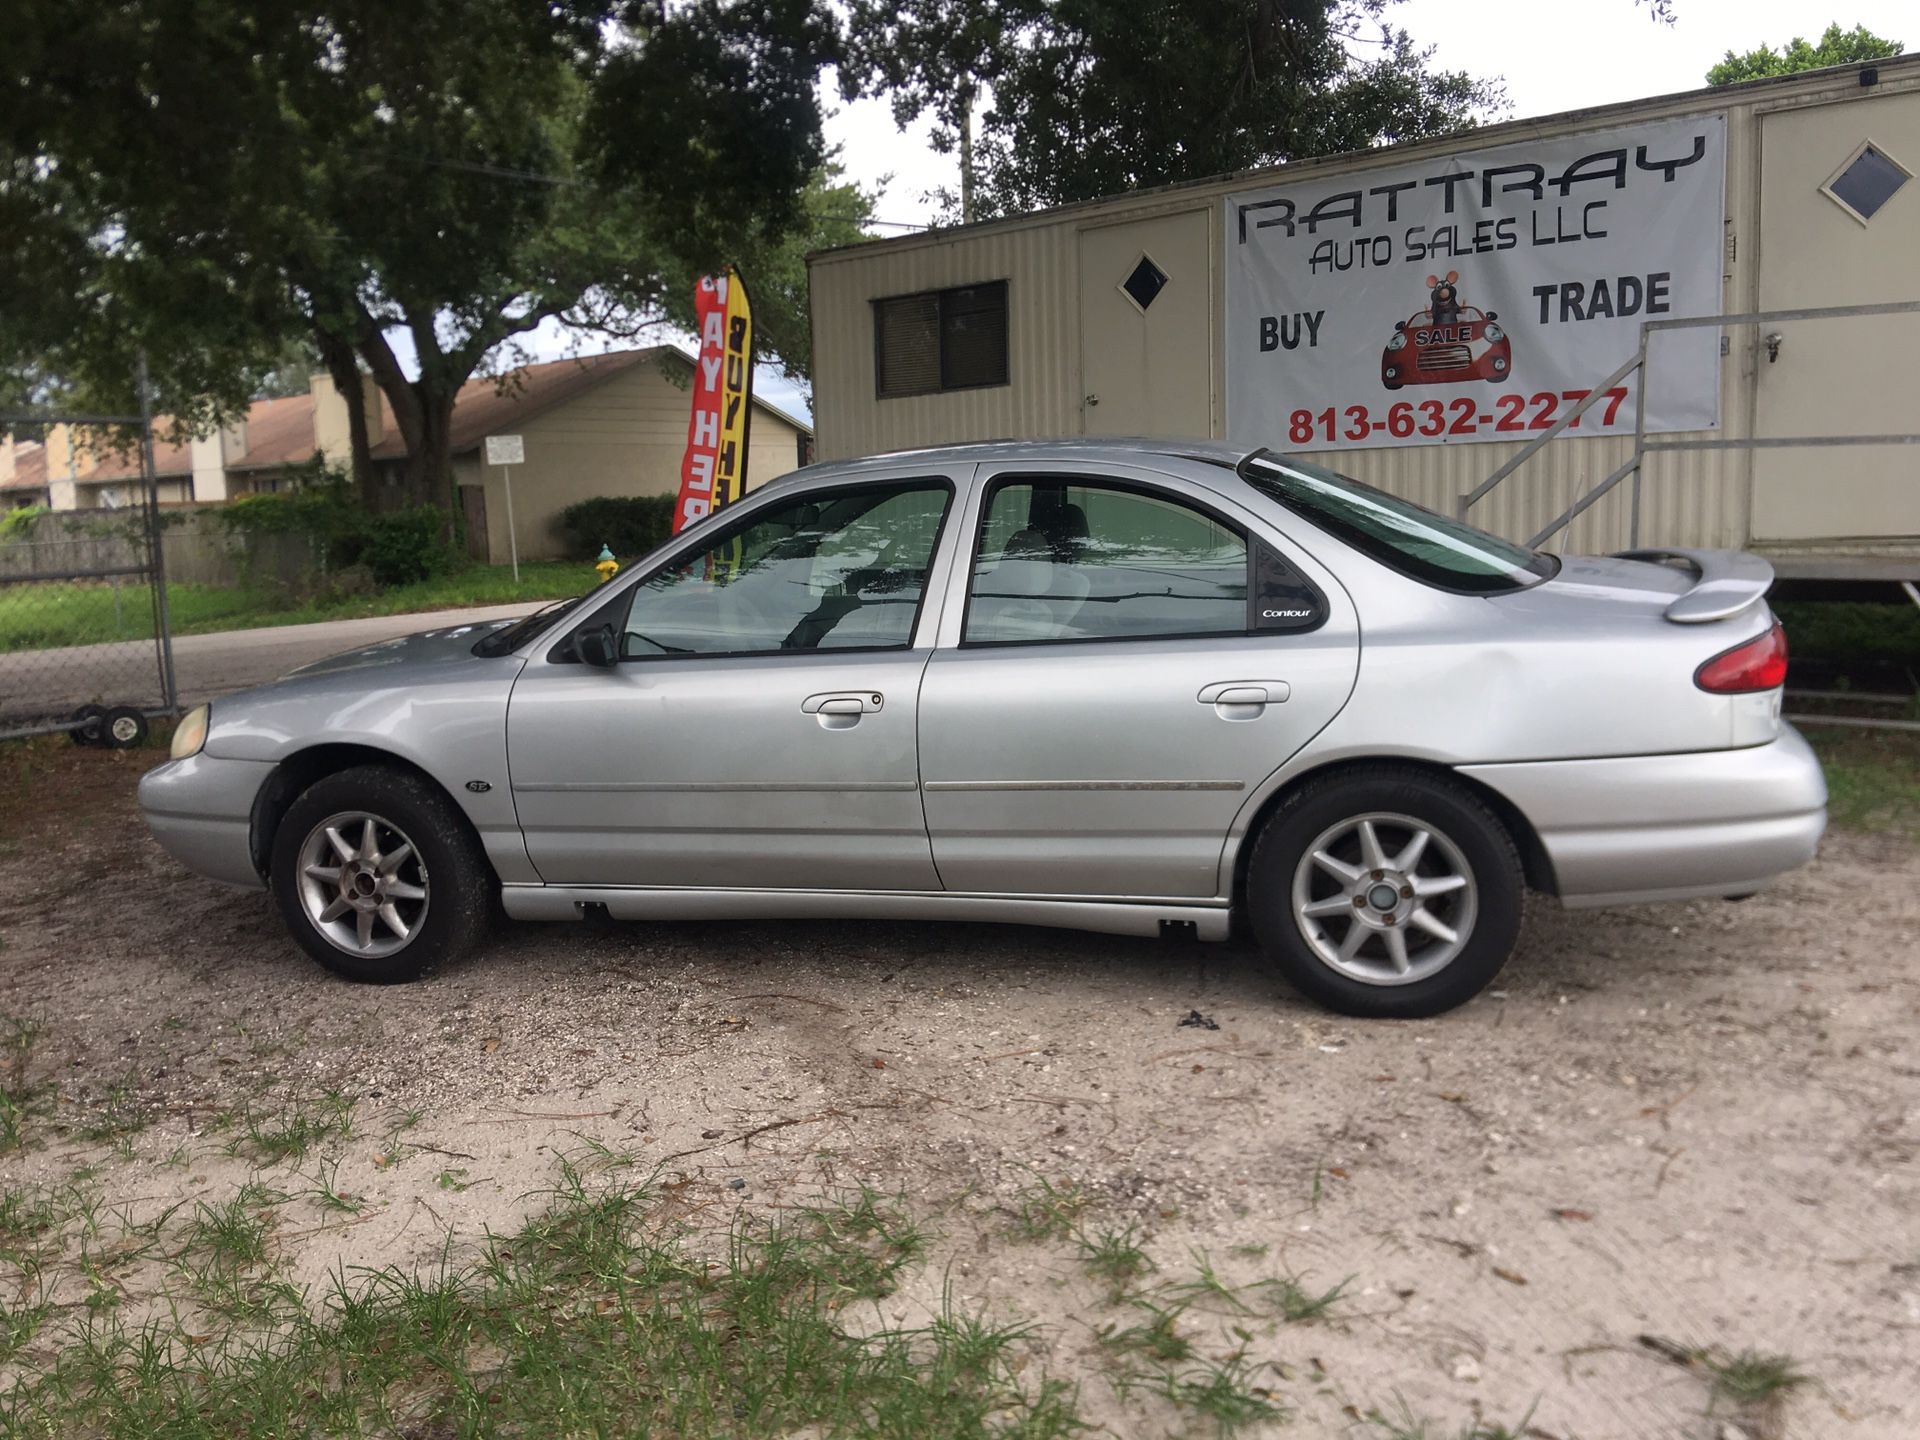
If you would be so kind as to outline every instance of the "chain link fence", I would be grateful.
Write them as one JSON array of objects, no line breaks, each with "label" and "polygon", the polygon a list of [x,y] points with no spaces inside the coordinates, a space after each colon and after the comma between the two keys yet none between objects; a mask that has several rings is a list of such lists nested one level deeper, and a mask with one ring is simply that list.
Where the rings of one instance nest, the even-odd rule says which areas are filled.
[{"label": "chain link fence", "polygon": [[67,731],[83,742],[127,746],[141,742],[151,718],[177,713],[157,490],[152,467],[150,422],[140,417],[34,415],[0,415],[0,431],[17,423],[69,423],[76,431],[115,428],[123,438],[130,425],[139,437],[140,471],[119,489],[136,497],[133,505],[87,512],[77,523],[69,511],[57,528],[33,522],[0,523],[0,739]]}]

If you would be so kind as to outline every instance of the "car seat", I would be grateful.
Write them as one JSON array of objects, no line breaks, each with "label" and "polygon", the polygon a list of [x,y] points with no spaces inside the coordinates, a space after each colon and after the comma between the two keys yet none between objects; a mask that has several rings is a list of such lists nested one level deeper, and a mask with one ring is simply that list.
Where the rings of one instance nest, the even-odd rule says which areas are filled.
[{"label": "car seat", "polygon": [[1075,620],[1090,589],[1088,578],[1073,564],[1062,560],[1053,538],[1030,526],[1011,536],[998,558],[976,566],[973,597],[967,628],[967,639],[1004,641],[1059,638],[1075,634]]}]

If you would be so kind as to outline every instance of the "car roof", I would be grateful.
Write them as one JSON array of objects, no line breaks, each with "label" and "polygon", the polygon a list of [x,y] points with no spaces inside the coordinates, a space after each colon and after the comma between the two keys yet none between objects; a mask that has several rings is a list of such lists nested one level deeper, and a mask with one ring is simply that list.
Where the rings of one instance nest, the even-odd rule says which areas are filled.
[{"label": "car roof", "polygon": [[843,478],[881,469],[894,470],[904,463],[971,464],[1012,460],[1039,463],[1056,460],[1128,462],[1144,455],[1171,457],[1232,468],[1252,452],[1248,447],[1214,440],[1134,437],[1069,437],[1047,440],[997,440],[910,449],[816,463],[779,476],[752,488],[753,494],[828,477]]}]

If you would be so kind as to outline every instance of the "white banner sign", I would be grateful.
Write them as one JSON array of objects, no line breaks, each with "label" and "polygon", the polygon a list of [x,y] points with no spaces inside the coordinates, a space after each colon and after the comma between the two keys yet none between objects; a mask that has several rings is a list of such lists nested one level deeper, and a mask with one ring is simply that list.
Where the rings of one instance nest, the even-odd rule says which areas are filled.
[{"label": "white banner sign", "polygon": [[[1303,450],[1524,439],[1549,427],[1635,353],[1643,320],[1721,314],[1726,119],[1712,116],[1514,145],[1234,195],[1226,201],[1227,433],[1237,443]],[[1646,412],[1647,431],[1710,429],[1719,423],[1719,332],[1707,327],[1655,335]],[[1638,378],[1609,391],[1566,434],[1632,432]]]},{"label": "white banner sign", "polygon": [[486,437],[484,442],[486,463],[491,466],[517,465],[525,463],[523,436],[516,435],[495,435]]}]

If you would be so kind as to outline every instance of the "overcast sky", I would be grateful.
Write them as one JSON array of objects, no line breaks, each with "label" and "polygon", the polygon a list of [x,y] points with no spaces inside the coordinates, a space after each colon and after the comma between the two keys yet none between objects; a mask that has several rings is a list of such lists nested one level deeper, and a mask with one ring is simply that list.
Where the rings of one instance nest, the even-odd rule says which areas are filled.
[{"label": "overcast sky", "polygon": [[[1577,7],[1545,0],[1405,0],[1389,9],[1389,20],[1435,50],[1435,65],[1504,79],[1510,108],[1497,118],[1526,118],[1702,87],[1707,69],[1729,50],[1745,51],[1766,43],[1780,49],[1797,34],[1813,41],[1828,23],[1862,24],[1875,33],[1920,50],[1920,4],[1913,0],[1839,0],[1831,9],[1792,0],[1673,0],[1676,24],[1658,25],[1635,0],[1588,0]],[[897,235],[932,221],[936,209],[926,196],[941,186],[957,187],[956,158],[932,151],[925,123],[900,133],[885,101],[837,104],[826,125],[850,177],[883,193],[876,209],[880,235]],[[809,409],[801,388],[766,369],[757,381],[768,400],[802,413]],[[553,330],[539,336],[540,352],[554,356],[606,348]]]}]

